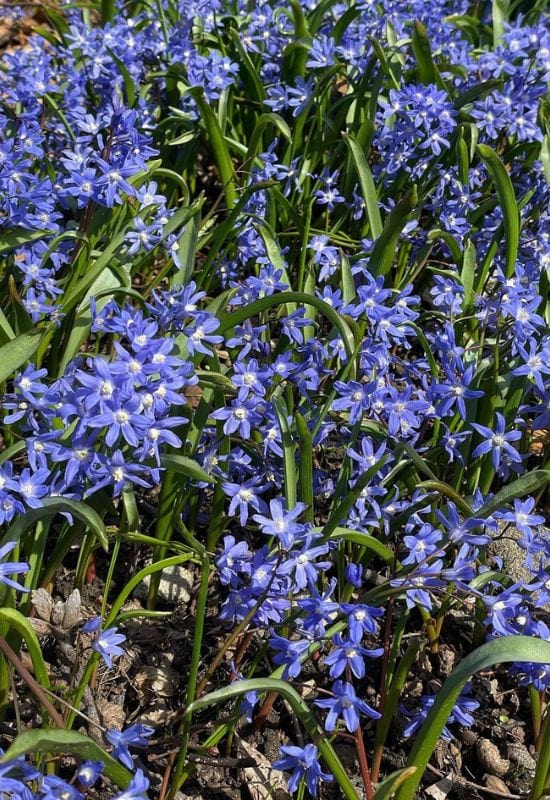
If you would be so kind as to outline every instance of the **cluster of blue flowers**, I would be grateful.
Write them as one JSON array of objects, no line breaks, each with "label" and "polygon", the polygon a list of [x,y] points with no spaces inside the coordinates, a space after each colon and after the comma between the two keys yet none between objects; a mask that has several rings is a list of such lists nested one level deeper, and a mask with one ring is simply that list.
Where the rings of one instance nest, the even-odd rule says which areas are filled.
[{"label": "cluster of blue flowers", "polygon": [[[69,4],[64,10],[65,26],[50,44],[35,34],[24,48],[3,53],[0,116],[0,228],[25,230],[27,238],[8,255],[6,285],[19,314],[57,335],[75,307],[66,308],[87,246],[96,254],[111,245],[101,221],[121,212],[112,276],[125,272],[129,289],[132,262],[162,264],[179,279],[155,288],[141,306],[106,297],[105,285],[90,285],[78,308],[91,319],[86,353],[73,353],[56,372],[32,362],[17,373],[2,398],[3,422],[14,438],[25,437],[26,464],[5,458],[0,465],[0,523],[8,524],[54,495],[82,501],[101,491],[116,499],[128,485],[142,491],[161,484],[164,454],[180,450],[195,458],[221,489],[225,505],[224,533],[214,559],[224,594],[219,616],[228,629],[248,619],[264,639],[268,656],[290,682],[300,677],[305,662],[317,651],[326,686],[313,701],[327,732],[356,731],[380,713],[364,700],[364,689],[380,672],[386,598],[371,580],[375,572],[403,608],[435,616],[466,600],[479,603],[488,638],[521,634],[550,638],[543,612],[550,600],[550,538],[533,495],[485,511],[493,490],[545,462],[529,449],[532,435],[550,428],[550,340],[547,296],[550,268],[550,194],[539,147],[545,135],[543,101],[550,75],[550,33],[545,22],[517,17],[506,26],[496,47],[480,42],[468,23],[467,1],[357,2],[345,31],[337,22],[350,10],[347,1],[328,8],[307,46],[302,70],[291,79],[287,61],[297,33],[285,2],[169,1],[160,20],[153,12],[121,13],[102,28],[91,25],[87,14]],[[200,138],[200,102],[221,105],[248,85],[242,46],[262,80],[254,104],[301,131],[316,116],[316,100],[338,79],[372,106],[376,125],[361,131],[371,150],[371,168],[386,219],[399,211],[402,193],[416,181],[421,190],[418,213],[404,212],[396,279],[379,267],[380,255],[362,189],[328,161],[328,137],[317,160],[303,146],[276,138],[246,166],[230,244],[215,255],[206,281],[183,272],[181,240],[187,231],[165,183],[182,178],[163,167],[162,119],[169,119],[186,142]],[[20,758],[1,769],[0,790],[16,798],[79,800],[100,777],[101,764],[84,763],[72,783],[39,773]],[[495,148],[511,142],[508,178],[518,201],[522,234],[511,271],[504,213],[483,160],[476,157],[477,142]],[[358,337],[352,346],[341,331],[296,302],[262,311],[228,328],[226,314],[293,288],[303,274],[319,308],[335,312]],[[296,791],[302,779],[313,796],[324,774],[314,745],[284,747],[276,768],[292,771],[288,789]],[[507,525],[515,528],[531,582],[509,580],[504,564],[490,561],[486,547]],[[288,501],[287,453],[305,470],[296,417],[311,440],[315,457],[310,467],[314,505]],[[309,220],[299,252],[272,233],[272,187],[284,203]],[[85,626],[107,669],[121,653],[125,636],[97,619]],[[138,725],[106,735],[115,755],[129,770],[135,767],[127,746],[144,746],[153,730]],[[397,487],[410,451],[426,464],[430,476],[457,490],[446,498],[410,480]],[[223,374],[190,445],[194,412],[188,397],[215,368]],[[550,689],[550,665],[515,665],[521,685]],[[393,565],[344,544],[345,533],[377,540],[393,558]],[[416,709],[403,708],[405,737],[414,734],[435,700],[425,693]],[[447,724],[471,725],[477,701],[463,694]],[[479,287],[466,280],[456,256],[469,252],[486,275]],[[139,768],[117,800],[143,799],[150,783]],[[15,590],[27,562],[0,563],[0,582]],[[206,481],[194,480],[203,522],[208,524],[213,492]],[[416,62],[414,35],[431,43],[429,78]],[[251,720],[262,698],[249,692],[241,710]],[[336,117],[343,132],[355,112],[352,107]],[[470,515],[456,502],[456,492],[469,494]],[[236,26],[234,39],[219,47],[226,25]],[[487,404],[497,382],[503,400]],[[167,73],[180,86],[175,95],[165,82]],[[353,498],[342,511],[331,498]],[[17,546],[10,541],[0,549],[3,559]],[[304,0],[303,13],[313,12],[318,4]],[[212,311],[212,294],[225,298]],[[379,49],[391,55],[379,63]]]}]

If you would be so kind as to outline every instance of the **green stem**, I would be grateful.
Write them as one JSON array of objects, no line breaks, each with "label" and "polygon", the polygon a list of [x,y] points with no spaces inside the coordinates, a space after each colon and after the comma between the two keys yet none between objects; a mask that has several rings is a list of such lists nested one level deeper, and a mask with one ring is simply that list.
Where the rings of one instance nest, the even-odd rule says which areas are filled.
[{"label": "green stem", "polygon": [[[210,563],[208,557],[204,554],[201,571],[201,579],[197,601],[196,616],[190,667],[187,688],[187,705],[191,706],[195,698],[203,638],[205,617],[208,600],[208,587],[210,575]],[[192,716],[189,712],[184,718],[181,736],[181,748],[172,778],[172,787],[169,794],[169,799],[172,800],[182,784],[182,779],[186,762]]]}]

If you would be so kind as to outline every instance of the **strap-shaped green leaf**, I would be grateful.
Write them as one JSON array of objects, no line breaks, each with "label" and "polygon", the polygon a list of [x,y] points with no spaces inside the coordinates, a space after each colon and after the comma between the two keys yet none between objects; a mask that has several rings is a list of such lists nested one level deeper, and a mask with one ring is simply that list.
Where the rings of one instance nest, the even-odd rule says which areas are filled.
[{"label": "strap-shaped green leaf", "polygon": [[53,231],[29,229],[21,227],[15,227],[0,231],[0,255],[6,253],[23,245],[28,244],[39,239],[52,235]]},{"label": "strap-shaped green leaf", "polygon": [[511,277],[515,270],[519,245],[520,225],[520,217],[513,187],[510,177],[502,161],[495,151],[488,146],[480,143],[477,147],[477,151],[484,163],[495,185],[500,205],[502,210],[506,240],[506,248],[505,269],[506,277]]},{"label": "strap-shaped green leaf", "polygon": [[412,210],[418,202],[418,196],[416,187],[412,187],[406,194],[394,207],[386,219],[383,230],[376,242],[369,260],[369,269],[372,275],[376,276],[380,275],[385,276],[390,270],[396,254],[399,238]]},{"label": "strap-shaped green leaf", "polygon": [[534,637],[524,636],[507,636],[489,642],[478,648],[463,659],[447,679],[440,690],[433,706],[425,721],[415,736],[415,741],[409,756],[407,766],[413,766],[418,769],[400,789],[397,795],[397,800],[414,800],[417,790],[430,758],[440,738],[441,733],[464,686],[472,675],[492,665],[512,662],[519,663],[550,663],[550,643]]},{"label": "strap-shaped green leaf", "polygon": [[2,539],[2,544],[11,541],[18,541],[25,532],[35,524],[38,520],[64,513],[74,516],[87,526],[94,534],[106,552],[108,548],[108,539],[105,526],[101,518],[94,509],[84,502],[55,496],[43,498],[41,507],[29,510],[12,524]]},{"label": "strap-shaped green leaf", "polygon": [[0,608],[0,622],[5,623],[12,629],[14,629],[24,640],[28,650],[33,666],[35,675],[42,687],[48,689],[50,685],[48,673],[45,664],[38,638],[27,617],[17,610],[10,608]]},{"label": "strap-shaped green leaf", "polygon": [[74,754],[86,760],[99,761],[103,763],[104,774],[117,784],[121,788],[126,788],[131,780],[131,773],[119,763],[98,744],[86,735],[71,730],[52,728],[46,728],[26,731],[17,736],[7,751],[0,759],[0,763],[5,763],[25,755],[43,753]]},{"label": "strap-shaped green leaf", "polygon": [[37,332],[21,334],[0,348],[0,384],[9,378],[34,355],[39,346],[41,338],[41,332]]},{"label": "strap-shaped green leaf", "polygon": [[371,238],[376,239],[382,234],[383,226],[375,183],[365,153],[353,136],[344,133],[342,135],[350,151],[359,179],[362,194],[369,222],[371,234]]}]

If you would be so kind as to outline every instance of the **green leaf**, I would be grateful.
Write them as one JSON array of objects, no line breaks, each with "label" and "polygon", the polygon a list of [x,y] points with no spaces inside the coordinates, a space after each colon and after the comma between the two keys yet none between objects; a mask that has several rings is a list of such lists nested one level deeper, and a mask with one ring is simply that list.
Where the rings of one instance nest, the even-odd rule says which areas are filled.
[{"label": "green leaf", "polygon": [[468,147],[464,138],[464,126],[462,126],[460,130],[456,143],[456,147],[457,163],[460,182],[465,186],[467,186],[469,181],[469,158]]},{"label": "green leaf", "polygon": [[[265,224],[259,224],[254,226],[262,238],[269,262],[278,270],[282,271],[282,280],[290,286],[290,278],[288,274],[288,266],[282,254],[278,243],[273,232],[269,226]],[[292,313],[296,308],[296,304],[291,303],[287,305],[288,313]]]},{"label": "green leaf", "polygon": [[126,583],[114,602],[104,623],[104,629],[113,626],[118,620],[119,614],[127,599],[138,585],[147,577],[172,566],[178,566],[194,558],[194,553],[186,553],[181,555],[166,558],[153,563],[145,567],[137,573]]},{"label": "green leaf", "polygon": [[452,257],[455,264],[458,265],[463,261],[463,255],[460,246],[455,238],[449,232],[438,229],[433,229],[427,233],[427,237],[428,241],[432,241],[433,239],[440,238],[445,242],[451,252]]},{"label": "green leaf", "polygon": [[461,282],[464,289],[464,297],[463,314],[468,314],[473,305],[475,295],[474,290],[474,283],[476,267],[476,249],[474,243],[469,239],[465,245],[460,276]]},{"label": "green leaf", "polygon": [[530,800],[540,800],[545,795],[550,794],[550,710],[547,706],[539,740],[541,745],[538,755],[535,773]]},{"label": "green leaf", "polygon": [[395,795],[396,791],[416,772],[416,767],[407,767],[398,770],[392,773],[379,783],[373,795],[373,800],[388,800]]},{"label": "green leaf", "polygon": [[12,327],[2,309],[0,307],[0,329],[2,333],[3,344],[16,338],[16,334]]},{"label": "green leaf", "polygon": [[[418,488],[432,490],[452,500],[462,512],[469,517],[474,515],[474,513],[469,503],[461,497],[461,495],[456,492],[453,487],[448,484],[438,480],[427,480],[418,484]],[[478,512],[474,512],[476,517],[478,516]]]},{"label": "green leaf", "polygon": [[107,48],[107,51],[117,67],[123,79],[127,102],[127,105],[131,108],[135,105],[136,95],[136,87],[130,73],[122,60],[118,58],[111,48]]},{"label": "green leaf", "polygon": [[204,94],[202,88],[194,88],[189,91],[196,103],[207,133],[213,156],[219,171],[228,209],[233,208],[238,201],[237,182],[236,175],[228,146],[215,113],[208,103],[204,98]]},{"label": "green leaf", "polygon": [[492,12],[493,34],[493,44],[496,48],[504,34],[504,25],[509,19],[511,4],[510,0],[492,0]]},{"label": "green leaf", "polygon": [[547,184],[550,186],[550,134],[544,135],[543,141],[541,147],[541,160],[543,164],[544,171]]},{"label": "green leaf", "polygon": [[275,128],[285,137],[287,141],[291,141],[292,135],[289,126],[281,116],[273,112],[269,112],[260,115],[250,136],[248,147],[245,159],[245,164],[249,169],[252,165],[252,161],[257,154],[259,145],[261,144],[263,131],[270,126]]},{"label": "green leaf", "polygon": [[341,259],[341,280],[342,298],[346,304],[354,302],[357,296],[356,287],[349,260],[345,253],[342,251],[340,255]]},{"label": "green leaf", "polygon": [[170,282],[171,287],[188,285],[192,277],[196,261],[196,252],[199,236],[200,224],[201,220],[196,214],[185,226],[181,235],[178,240],[177,253],[181,266],[172,276]]},{"label": "green leaf", "polygon": [[199,380],[199,386],[220,390],[227,394],[233,395],[237,395],[237,389],[230,379],[223,373],[199,369],[195,371],[195,373]]},{"label": "green leaf", "polygon": [[403,687],[409,675],[411,668],[424,644],[421,636],[415,636],[409,644],[403,656],[401,657],[390,681],[386,678],[386,691],[384,699],[384,713],[377,721],[375,730],[374,751],[380,761],[393,722],[397,714],[397,710]]},{"label": "green leaf", "polygon": [[417,71],[419,82],[426,85],[431,84],[435,84],[442,88],[446,88],[444,84],[433,60],[430,43],[425,26],[415,19],[412,36],[412,49],[417,62]]},{"label": "green leaf", "polygon": [[[116,253],[123,245],[128,231],[124,229],[111,238],[110,243],[94,262],[92,266],[88,266],[84,275],[79,278],[75,285],[70,287],[63,299],[63,309],[65,313],[73,309],[80,301],[104,270],[112,266]],[[200,209],[204,200],[200,198],[192,206],[179,208],[171,217],[162,230],[161,236],[157,246],[166,240],[170,234],[183,227]],[[137,261],[132,264],[135,269],[139,269],[140,263]]]},{"label": "green leaf", "polygon": [[42,687],[46,689],[50,689],[50,684],[49,677],[38,638],[28,619],[22,613],[15,609],[4,607],[0,609],[0,622],[7,624],[10,629],[14,629],[24,640],[28,650],[33,666],[35,677]]},{"label": "green leaf", "polygon": [[29,229],[21,227],[14,227],[0,230],[0,255],[8,252],[21,246],[45,237],[53,235],[54,231]]},{"label": "green leaf", "polygon": [[406,766],[415,766],[417,770],[400,789],[397,795],[398,800],[413,800],[417,795],[417,790],[431,756],[441,736],[442,731],[455,704],[464,686],[472,675],[491,666],[510,662],[523,663],[531,662],[537,664],[550,663],[550,643],[536,637],[522,636],[506,636],[489,642],[478,648],[463,659],[447,679],[437,694],[435,702],[422,726],[415,734],[415,740]]},{"label": "green leaf", "polygon": [[513,500],[527,496],[535,492],[550,482],[550,470],[544,469],[539,469],[531,472],[520,477],[507,485],[498,492],[480,508],[470,515],[485,519],[498,510],[510,504]]},{"label": "green leaf", "polygon": [[286,502],[288,510],[292,510],[295,506],[297,501],[297,487],[296,458],[295,454],[296,448],[295,442],[293,441],[288,421],[288,410],[281,396],[272,396],[272,402],[273,406],[281,434],[283,454],[284,490]]},{"label": "green leaf", "polygon": [[427,463],[417,452],[413,446],[406,442],[400,442],[396,449],[405,453],[417,469],[420,474],[426,476],[429,480],[438,481],[438,477],[431,469]]},{"label": "green leaf", "polygon": [[358,800],[358,796],[348,776],[347,770],[342,765],[326,734],[319,726],[315,718],[302,698],[293,687],[284,681],[274,678],[259,678],[239,681],[198,699],[187,708],[185,715],[189,716],[194,712],[210,706],[220,704],[249,692],[272,692],[278,694],[289,703],[298,720],[302,724],[316,746],[347,800]]},{"label": "green leaf", "polygon": [[69,30],[69,25],[63,14],[57,11],[55,7],[44,5],[41,9],[41,14],[45,14],[44,15],[52,27],[52,28],[56,30],[60,38]]},{"label": "green leaf", "polygon": [[111,23],[114,21],[116,10],[116,0],[101,0],[101,23],[104,27],[107,23]]},{"label": "green leaf", "polygon": [[369,270],[374,277],[380,275],[385,276],[390,270],[397,251],[399,238],[412,210],[418,202],[418,196],[416,187],[412,187],[406,194],[394,207],[386,219],[382,233],[376,240],[369,262]]},{"label": "green leaf", "polygon": [[177,454],[165,454],[161,456],[161,465],[166,469],[175,473],[183,475],[193,480],[197,481],[206,482],[210,484],[216,483],[215,478],[207,472],[195,461],[189,457]]},{"label": "green leaf", "polygon": [[[90,301],[91,297],[96,299],[96,308],[99,312],[104,308],[112,294],[117,290],[130,285],[130,278],[128,272],[122,271],[125,278],[124,284],[120,277],[113,272],[111,268],[105,268],[97,278],[87,292],[78,307],[75,318],[71,325],[59,364],[58,373],[60,377],[64,374],[66,366],[78,353],[82,345],[88,337],[92,323],[92,315]],[[102,299],[97,299],[100,294]]]},{"label": "green leaf", "polygon": [[39,347],[42,331],[22,334],[6,344],[0,347],[0,383],[4,382],[9,378],[21,367],[27,363]]},{"label": "green leaf", "polygon": [[24,305],[15,280],[14,275],[8,275],[8,286],[9,306],[7,309],[14,326],[17,335],[24,334],[31,334],[35,332],[36,328],[34,323],[30,315]]},{"label": "green leaf", "polygon": [[458,96],[453,105],[456,110],[458,110],[467,105],[474,102],[477,99],[488,93],[500,85],[499,79],[493,79],[480,83],[475,83],[475,85]]},{"label": "green leaf", "polygon": [[299,460],[298,469],[299,497],[301,501],[306,504],[307,508],[304,513],[305,519],[313,525],[314,519],[314,507],[313,454],[313,437],[303,416],[296,410],[294,414],[299,441]]},{"label": "green leaf", "polygon": [[350,151],[357,172],[369,222],[372,239],[378,239],[382,233],[383,229],[382,219],[380,214],[378,198],[376,188],[370,168],[365,153],[356,140],[349,134],[343,133],[342,136]]},{"label": "green leaf", "polygon": [[2,540],[2,544],[11,541],[18,541],[25,532],[39,520],[59,514],[67,513],[77,518],[93,532],[104,550],[108,551],[108,539],[106,529],[102,520],[95,510],[84,502],[56,496],[43,498],[41,507],[34,509],[28,509],[24,515],[19,516],[6,532]]},{"label": "green leaf", "polygon": [[506,277],[511,277],[515,271],[519,246],[520,226],[520,217],[513,187],[510,177],[502,161],[494,150],[483,144],[479,144],[476,149],[484,163],[495,185],[503,216],[504,228],[506,239],[506,252],[505,271]]},{"label": "green leaf", "polygon": [[357,500],[360,494],[388,461],[389,455],[386,454],[377,462],[362,473],[352,488],[347,493],[336,507],[332,505],[328,519],[322,529],[323,536],[321,541],[327,541],[335,530],[339,527],[339,522],[345,518]]},{"label": "green leaf", "polygon": [[239,54],[240,70],[243,80],[243,82],[248,90],[256,96],[252,98],[262,104],[265,97],[265,89],[260,76],[252,61],[249,54],[243,45],[240,32],[233,28],[229,31],[229,35]]},{"label": "green leaf", "polygon": [[284,291],[260,299],[230,314],[222,315],[220,319],[220,327],[217,332],[222,334],[267,309],[279,305],[294,303],[314,306],[329,320],[341,336],[348,358],[353,358],[355,344],[352,332],[347,323],[331,306],[316,296],[307,293],[288,291]]},{"label": "green leaf", "polygon": [[[355,531],[342,527],[336,527],[331,533],[329,538],[334,539],[340,539],[354,543],[371,551],[380,557],[386,564],[391,565],[394,563],[394,553],[385,545],[373,536],[361,531]],[[314,528],[313,531],[321,532],[323,528]]]},{"label": "green leaf", "polygon": [[0,763],[6,763],[13,759],[29,754],[34,755],[39,753],[74,754],[85,760],[100,761],[103,765],[104,774],[122,789],[127,787],[132,777],[131,773],[94,741],[86,735],[75,731],[55,728],[45,728],[41,729],[28,730],[18,735],[5,753],[0,759]]}]

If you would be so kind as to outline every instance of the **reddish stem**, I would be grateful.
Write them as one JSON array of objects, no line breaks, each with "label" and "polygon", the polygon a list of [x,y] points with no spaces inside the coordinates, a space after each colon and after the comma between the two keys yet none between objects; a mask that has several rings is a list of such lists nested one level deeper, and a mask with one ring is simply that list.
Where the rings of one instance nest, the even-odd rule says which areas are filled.
[{"label": "reddish stem", "polygon": [[372,800],[374,794],[373,789],[370,771],[369,770],[366,752],[362,732],[359,725],[355,734],[356,747],[358,755],[361,773],[367,799],[368,800]]}]

